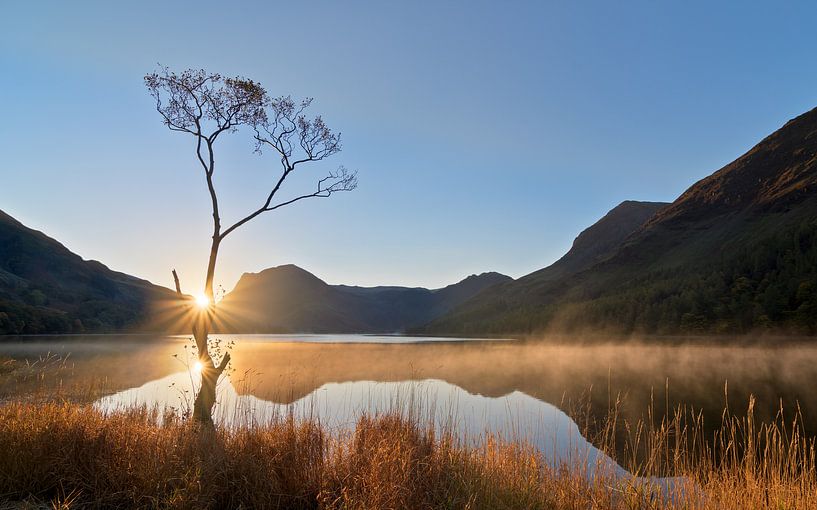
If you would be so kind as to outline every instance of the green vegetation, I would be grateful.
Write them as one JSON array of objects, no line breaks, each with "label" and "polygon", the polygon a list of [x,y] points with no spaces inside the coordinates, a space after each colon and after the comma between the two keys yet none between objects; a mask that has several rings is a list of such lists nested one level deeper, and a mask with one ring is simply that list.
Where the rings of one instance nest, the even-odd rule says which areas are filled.
[{"label": "green vegetation", "polygon": [[733,251],[727,245],[720,255],[721,260],[702,267],[680,267],[649,273],[606,295],[576,304],[569,317],[571,325],[578,326],[578,319],[596,324],[605,329],[667,333],[744,333],[752,331],[767,331],[814,335],[817,331],[817,219],[809,219],[792,228],[778,232],[756,243],[747,244]]},{"label": "green vegetation", "polygon": [[175,296],[169,290],[109,269],[99,262],[84,260],[53,239],[26,227],[0,210],[0,334],[94,333],[129,330],[144,325],[153,304]]},{"label": "green vegetation", "polygon": [[42,306],[36,306],[4,299],[0,300],[0,335],[80,333],[92,333],[120,331],[137,326],[144,317],[142,307],[134,308],[110,302],[95,300],[82,301],[76,309],[69,312],[47,307],[48,301]]},{"label": "green vegetation", "polygon": [[546,330],[570,331],[591,330],[615,333],[681,334],[734,334],[761,332],[812,335],[817,333],[817,219],[809,217],[788,228],[776,229],[756,240],[734,239],[709,255],[702,253],[692,259],[696,262],[642,270],[630,268],[618,275],[603,267],[594,273],[594,279],[581,280],[581,275],[574,280],[575,287],[566,292],[549,296],[544,302],[533,293],[512,297],[506,296],[477,303],[435,324],[435,328],[463,334],[498,333],[534,334]]}]

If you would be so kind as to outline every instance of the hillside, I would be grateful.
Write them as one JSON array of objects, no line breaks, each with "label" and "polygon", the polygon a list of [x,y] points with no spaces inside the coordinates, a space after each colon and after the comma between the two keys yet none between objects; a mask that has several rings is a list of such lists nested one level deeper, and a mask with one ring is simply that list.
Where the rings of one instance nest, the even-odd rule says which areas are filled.
[{"label": "hillside", "polygon": [[668,204],[661,202],[624,201],[591,226],[580,233],[576,238],[570,250],[552,265],[519,279],[520,286],[540,284],[547,281],[552,281],[572,275],[589,268],[612,255],[626,238],[647,222],[651,217]]},{"label": "hillside", "polygon": [[244,273],[233,290],[219,303],[219,310],[222,315],[222,331],[227,332],[258,333],[395,333],[426,323],[487,288],[511,279],[496,272],[470,276],[460,282],[441,289],[431,290],[423,288],[391,287],[358,287],[327,284],[312,274],[294,265],[285,265],[267,269],[258,273]]},{"label": "hillside", "polygon": [[145,326],[147,321],[154,318],[153,309],[161,302],[175,300],[175,293],[144,280],[111,270],[99,262],[84,260],[53,239],[40,232],[28,228],[4,212],[0,211],[0,334],[28,334],[121,331]]},{"label": "hillside", "polygon": [[437,334],[527,334],[550,330],[567,331],[593,329],[626,333],[737,333],[759,330],[812,334],[817,333],[817,108],[795,118],[733,162],[693,185],[670,205],[656,210],[655,214],[601,258],[596,257],[590,267],[574,272],[547,268],[471,299],[429,325],[422,331]]}]

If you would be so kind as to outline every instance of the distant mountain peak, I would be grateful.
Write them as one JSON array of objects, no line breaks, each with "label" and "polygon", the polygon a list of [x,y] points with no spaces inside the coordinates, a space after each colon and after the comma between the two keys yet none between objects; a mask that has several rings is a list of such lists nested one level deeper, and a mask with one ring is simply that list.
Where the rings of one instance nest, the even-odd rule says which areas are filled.
[{"label": "distant mountain peak", "polygon": [[433,290],[433,292],[444,292],[456,289],[469,289],[464,292],[468,292],[475,287],[484,287],[486,288],[501,283],[513,281],[513,278],[497,272],[485,272],[478,274],[472,274],[453,284],[451,284],[445,287]]},{"label": "distant mountain peak", "polygon": [[499,272],[489,271],[488,272],[476,273],[467,276],[456,283],[448,286],[449,287],[455,285],[461,284],[466,282],[470,282],[482,280],[488,280],[500,282],[503,281],[510,281],[514,279]]},{"label": "distant mountain peak", "polygon": [[582,231],[575,239],[569,251],[552,265],[523,277],[518,280],[524,284],[558,279],[588,269],[597,263],[613,254],[617,247],[636,231],[658,212],[670,204],[662,202],[653,202],[626,200],[617,205],[591,226]]},{"label": "distant mountain peak", "polygon": [[476,273],[472,274],[460,281],[471,279],[482,278],[489,278],[498,277],[504,279],[513,279],[508,276],[498,272],[492,271],[486,271],[488,272]]},{"label": "distant mountain peak", "polygon": [[434,290],[418,287],[383,286],[367,287],[328,284],[313,274],[292,263],[242,275],[234,290],[226,295],[221,304],[226,310],[233,309],[239,315],[230,326],[230,331],[236,332],[363,333],[396,333],[425,323],[492,285],[511,280],[509,277],[493,272],[472,275],[455,284]]},{"label": "distant mountain peak", "polygon": [[621,242],[626,236],[634,231],[654,216],[657,212],[670,204],[665,202],[654,202],[627,200],[622,202],[605,214],[602,218],[579,234],[574,241],[573,247],[579,249],[586,249],[592,244],[604,246],[593,251],[602,251],[610,245],[615,245]]},{"label": "distant mountain peak", "polygon": [[268,274],[278,273],[301,274],[313,276],[310,272],[294,264],[289,263],[271,267],[264,269],[256,273],[243,273],[249,276],[270,275]]}]

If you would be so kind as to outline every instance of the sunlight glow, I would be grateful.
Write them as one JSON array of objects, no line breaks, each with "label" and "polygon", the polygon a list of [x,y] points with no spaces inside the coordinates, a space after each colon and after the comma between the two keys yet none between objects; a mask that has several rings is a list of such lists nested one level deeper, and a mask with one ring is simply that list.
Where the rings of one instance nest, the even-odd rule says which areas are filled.
[{"label": "sunlight glow", "polygon": [[203,368],[203,366],[201,362],[200,361],[196,361],[193,365],[192,370],[193,368],[193,371],[198,373],[199,371],[200,373]]},{"label": "sunlight glow", "polygon": [[195,296],[196,304],[201,308],[206,308],[210,305],[210,301],[208,297],[204,294],[199,294]]}]

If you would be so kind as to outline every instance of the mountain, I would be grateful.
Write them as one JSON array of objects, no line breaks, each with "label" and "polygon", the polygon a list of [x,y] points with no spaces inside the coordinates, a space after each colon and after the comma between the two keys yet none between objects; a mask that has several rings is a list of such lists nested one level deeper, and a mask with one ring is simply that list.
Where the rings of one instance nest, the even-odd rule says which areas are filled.
[{"label": "mountain", "polygon": [[[99,262],[83,259],[55,240],[38,231],[28,228],[0,210],[0,334],[33,334],[128,331],[186,331],[183,308],[175,292],[135,277],[111,270]],[[234,289],[219,304],[222,332],[257,332],[384,333],[399,332],[428,322],[492,285],[511,280],[506,276],[491,272],[470,276],[458,283],[436,290],[399,287],[357,287],[328,284],[293,264],[265,270],[257,274],[245,273]]]},{"label": "mountain", "polygon": [[244,273],[234,289],[218,304],[222,320],[220,328],[223,332],[266,333],[396,333],[428,322],[491,286],[511,280],[509,277],[496,273],[473,275],[455,284],[439,289],[396,287],[360,287],[341,285],[329,285],[312,274],[294,265],[283,265],[255,273]]},{"label": "mountain", "polygon": [[572,275],[589,268],[610,256],[626,238],[640,227],[658,211],[668,204],[663,202],[652,202],[624,201],[591,226],[580,233],[576,238],[570,250],[552,265],[528,275],[520,280],[520,285],[537,284],[547,281],[554,281]]},{"label": "mountain", "polygon": [[146,326],[148,321],[156,318],[154,310],[160,303],[178,301],[174,292],[141,279],[111,270],[97,261],[85,261],[55,240],[38,231],[28,228],[4,212],[0,210],[0,334],[25,334],[99,332],[128,330]]},{"label": "mountain", "polygon": [[[570,277],[590,268],[613,255],[626,238],[644,225],[657,211],[670,204],[661,202],[624,201],[578,235],[567,253],[551,265],[516,280],[508,281],[474,297],[433,322],[427,327],[416,328],[413,332],[419,333],[452,334],[457,331],[474,335],[505,333],[519,333],[520,329],[512,328],[505,329],[499,324],[490,324],[494,320],[508,321],[496,310],[513,314],[514,310],[501,310],[517,298],[516,306],[529,306],[536,301],[539,290],[550,286],[557,288]],[[475,315],[487,313],[485,325],[480,329],[473,326],[480,323]]]},{"label": "mountain", "polygon": [[623,333],[738,333],[760,330],[812,334],[817,333],[817,108],[793,119],[736,160],[692,186],[672,203],[657,209],[651,217],[624,238],[566,270],[561,260],[553,266],[480,294],[423,328],[423,332],[438,334],[530,334],[546,331],[596,330]]}]

